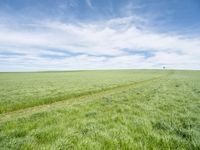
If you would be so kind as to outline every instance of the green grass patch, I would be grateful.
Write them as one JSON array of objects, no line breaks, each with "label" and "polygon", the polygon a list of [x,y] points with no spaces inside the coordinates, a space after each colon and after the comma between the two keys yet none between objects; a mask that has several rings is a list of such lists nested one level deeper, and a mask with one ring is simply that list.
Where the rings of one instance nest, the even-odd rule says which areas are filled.
[{"label": "green grass patch", "polygon": [[[21,109],[22,107],[18,107],[19,111],[11,112],[15,109],[9,109],[10,113],[2,113],[0,116],[0,148],[5,149],[188,149],[200,149],[200,95],[200,71],[174,71],[138,70],[134,71],[128,70],[126,71],[99,71],[71,72],[77,77],[71,76],[62,82],[65,83],[74,81],[74,84],[69,84],[65,87],[75,87],[70,90],[76,93],[76,88],[83,90],[87,90],[100,87],[104,85],[105,91],[97,93],[92,92],[84,97],[75,97],[64,101],[42,106],[38,106],[33,103],[34,99],[27,99],[27,102],[32,103],[27,107],[37,106],[31,109]],[[9,102],[11,97],[20,105],[24,105],[23,100],[18,100],[24,95],[22,94],[15,97],[9,95],[5,97],[2,108],[6,108],[5,101]],[[54,77],[50,79],[54,79],[51,83],[57,85],[49,88],[60,88]],[[84,86],[85,80],[82,76],[87,76],[88,86]],[[37,99],[38,103],[44,104],[45,99]],[[40,76],[44,73],[33,73],[33,77]],[[48,79],[40,79],[42,84],[47,83]],[[61,72],[62,76],[68,76],[69,72]],[[9,74],[7,81],[10,82],[12,74]],[[34,92],[33,88],[29,89],[23,88],[30,92]],[[49,76],[60,73],[45,73]],[[77,83],[74,78],[81,76]],[[17,76],[25,76],[27,73],[22,73]],[[155,80],[147,80],[158,77],[163,76]],[[8,106],[11,108],[15,106],[15,103]],[[27,86],[28,78],[23,84]],[[131,82],[139,82],[136,84],[127,84]],[[16,82],[20,82],[20,80],[13,83],[13,89]],[[63,89],[67,95],[67,90]],[[21,89],[15,88],[16,91]],[[113,88],[116,86],[120,88]],[[5,80],[0,82],[6,82]]]}]

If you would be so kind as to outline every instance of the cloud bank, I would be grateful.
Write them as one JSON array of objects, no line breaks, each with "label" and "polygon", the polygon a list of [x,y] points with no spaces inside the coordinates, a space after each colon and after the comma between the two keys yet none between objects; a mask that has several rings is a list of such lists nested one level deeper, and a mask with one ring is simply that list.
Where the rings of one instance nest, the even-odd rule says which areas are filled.
[{"label": "cloud bank", "polygon": [[[2,23],[0,30],[0,71],[30,71],[53,70],[68,70],[99,69],[114,69],[147,68],[155,68],[159,69],[165,66],[169,69],[200,69],[200,37],[188,37],[188,36],[175,33],[162,33],[154,31],[147,27],[140,24],[146,24],[146,20],[137,16],[116,18],[100,22],[86,23],[67,23],[52,20],[36,22],[32,24],[10,25]],[[91,4],[89,0],[87,5]]]}]

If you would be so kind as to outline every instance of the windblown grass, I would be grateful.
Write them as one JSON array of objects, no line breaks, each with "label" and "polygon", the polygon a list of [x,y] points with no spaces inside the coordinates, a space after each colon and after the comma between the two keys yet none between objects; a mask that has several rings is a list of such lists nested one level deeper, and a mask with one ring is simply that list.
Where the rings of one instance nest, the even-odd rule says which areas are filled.
[{"label": "windblown grass", "polygon": [[[147,80],[147,81],[111,89],[106,91],[87,95],[84,97],[77,97],[64,101],[36,107],[34,109],[30,108],[8,113],[4,113],[0,115],[0,148],[5,149],[200,149],[200,76],[200,72],[196,71],[165,71],[165,74],[161,71],[129,71],[114,71],[91,72],[89,71],[84,74],[98,74],[102,81],[96,80],[98,84],[109,82],[108,86],[113,86],[117,84],[123,85],[132,82]],[[106,80],[106,76],[110,75],[113,79]],[[161,74],[163,78],[156,78]],[[154,78],[154,80],[148,80],[146,79]],[[118,78],[114,77],[115,73]],[[76,83],[80,85],[80,81]],[[85,87],[83,85],[80,89]],[[120,78],[120,72],[122,77]],[[125,75],[126,73],[131,75]],[[147,77],[149,73],[150,77]],[[88,82],[90,81],[88,76]]]},{"label": "windblown grass", "polygon": [[0,114],[3,112],[7,112],[38,105],[50,103],[58,101],[64,100],[82,95],[87,95],[92,93],[122,85],[136,82],[165,74],[165,72],[161,71],[150,71],[146,70],[140,71],[124,70],[124,71],[117,70],[113,71],[82,71],[60,72],[50,72],[28,73],[0,73]]}]

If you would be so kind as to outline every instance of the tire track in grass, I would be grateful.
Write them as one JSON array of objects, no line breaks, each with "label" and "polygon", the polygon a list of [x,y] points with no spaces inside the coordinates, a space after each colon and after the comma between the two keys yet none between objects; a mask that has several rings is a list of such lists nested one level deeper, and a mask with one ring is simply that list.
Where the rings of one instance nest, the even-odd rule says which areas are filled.
[{"label": "tire track in grass", "polygon": [[149,83],[149,82],[158,81],[163,79],[167,76],[168,76],[173,73],[171,72],[166,75],[153,78],[146,80],[136,82],[127,84],[125,84],[110,88],[99,90],[101,91],[90,92],[86,94],[84,92],[83,95],[82,95],[64,100],[46,104],[26,108],[0,114],[0,123],[6,122],[11,120],[16,119],[27,117],[37,113],[39,113],[54,110],[65,107],[71,106],[75,104],[79,104],[89,102],[109,95],[114,94],[118,91],[119,92],[128,89],[132,87],[136,88],[138,86]]}]

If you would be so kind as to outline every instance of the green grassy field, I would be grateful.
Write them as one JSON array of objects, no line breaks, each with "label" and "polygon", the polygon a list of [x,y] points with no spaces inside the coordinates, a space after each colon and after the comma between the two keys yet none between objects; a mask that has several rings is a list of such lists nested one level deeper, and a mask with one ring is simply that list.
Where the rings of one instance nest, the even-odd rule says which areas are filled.
[{"label": "green grassy field", "polygon": [[115,70],[111,71],[85,71],[63,72],[20,73],[0,73],[0,149],[92,149],[90,150],[106,149],[200,149],[200,71],[141,70]]}]

